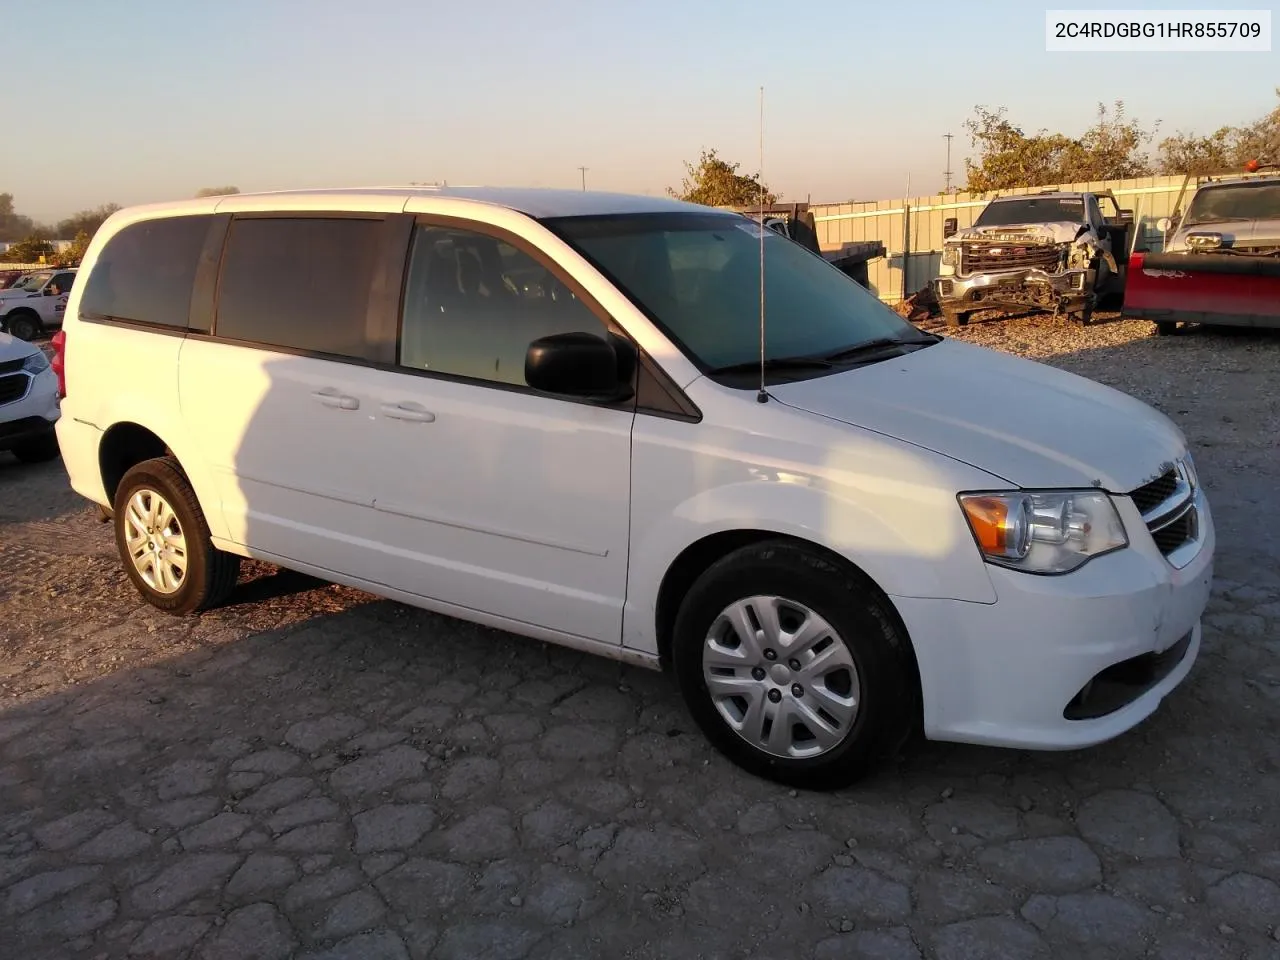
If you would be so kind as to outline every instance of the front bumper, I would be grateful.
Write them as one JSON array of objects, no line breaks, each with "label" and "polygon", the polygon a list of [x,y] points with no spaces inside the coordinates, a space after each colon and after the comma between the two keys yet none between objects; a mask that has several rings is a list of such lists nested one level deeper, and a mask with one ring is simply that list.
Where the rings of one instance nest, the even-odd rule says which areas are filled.
[{"label": "front bumper", "polygon": [[1032,268],[958,276],[940,276],[933,281],[933,292],[940,305],[959,309],[992,306],[1032,304],[1067,308],[1084,305],[1093,299],[1089,270],[1077,269],[1054,273]]},{"label": "front bumper", "polygon": [[1114,738],[1143,721],[1188,674],[1201,648],[1201,617],[1208,602],[1212,580],[1216,531],[1202,490],[1197,493],[1200,516],[1199,550],[1189,562],[1176,569],[1159,551],[1130,500],[1116,498],[1131,540],[1130,547],[1095,559],[1073,573],[1058,577],[1036,576],[989,566],[998,601],[992,604],[933,599],[893,598],[915,646],[922,684],[925,735],[932,739],[1028,749],[1063,750],[1089,746]]},{"label": "front bumper", "polygon": [[0,404],[0,450],[8,450],[21,443],[38,438],[53,430],[60,415],[57,378],[51,371],[46,370],[38,374],[16,373],[6,375],[24,377],[30,381],[23,393],[12,401]]}]

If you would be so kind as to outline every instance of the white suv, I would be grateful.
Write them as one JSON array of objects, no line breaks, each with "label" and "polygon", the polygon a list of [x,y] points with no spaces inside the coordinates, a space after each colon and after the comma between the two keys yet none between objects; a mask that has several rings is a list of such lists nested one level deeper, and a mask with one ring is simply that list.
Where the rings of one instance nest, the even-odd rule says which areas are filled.
[{"label": "white suv", "polygon": [[[387,188],[233,196],[130,209],[114,214],[93,238],[71,299],[59,354],[67,384],[58,434],[73,488],[109,510],[127,573],[150,604],[180,614],[208,608],[234,589],[240,557],[254,557],[460,618],[673,673],[691,712],[710,739],[743,768],[795,785],[829,787],[852,781],[916,724],[934,739],[1057,750],[1101,742],[1137,725],[1187,675],[1197,655],[1212,571],[1215,530],[1182,433],[1163,415],[1124,394],[1045,366],[920,332],[820,257],[734,213],[663,199],[567,191]],[[767,282],[762,366],[760,257]]]},{"label": "white suv", "polygon": [[0,451],[9,451],[21,461],[32,463],[55,459],[59,453],[55,426],[60,414],[58,378],[45,352],[39,347],[0,332]]}]

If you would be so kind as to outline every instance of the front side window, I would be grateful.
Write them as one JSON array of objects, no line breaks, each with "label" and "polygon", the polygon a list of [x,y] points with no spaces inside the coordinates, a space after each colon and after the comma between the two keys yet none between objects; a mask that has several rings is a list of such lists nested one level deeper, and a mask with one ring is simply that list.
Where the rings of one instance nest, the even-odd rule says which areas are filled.
[{"label": "front side window", "polygon": [[76,274],[68,272],[59,274],[54,277],[51,284],[56,290],[57,294],[66,294],[71,290]]},{"label": "front side window", "polygon": [[[596,264],[694,360],[709,372],[760,360],[760,291],[761,228],[751,220],[731,214],[676,213],[563,218],[543,222]],[[914,342],[922,335],[857,282],[792,240],[765,229],[765,357],[771,360],[823,357],[883,338],[899,338]]]},{"label": "front side window", "polygon": [[88,278],[79,306],[80,314],[90,318],[109,318],[184,329],[188,326],[192,288],[198,262],[212,217],[206,214],[142,221],[127,226],[109,240],[99,254]]},{"label": "front side window", "polygon": [[516,386],[525,386],[524,363],[530,342],[557,333],[586,332],[605,338],[607,330],[602,320],[538,259],[505,241],[480,232],[449,227],[421,225],[414,230],[405,289],[399,363],[410,368]]},{"label": "front side window", "polygon": [[219,281],[215,331],[217,337],[347,358],[372,359],[366,328],[369,298],[378,255],[382,219],[304,217],[282,216],[235,218],[230,227]]}]

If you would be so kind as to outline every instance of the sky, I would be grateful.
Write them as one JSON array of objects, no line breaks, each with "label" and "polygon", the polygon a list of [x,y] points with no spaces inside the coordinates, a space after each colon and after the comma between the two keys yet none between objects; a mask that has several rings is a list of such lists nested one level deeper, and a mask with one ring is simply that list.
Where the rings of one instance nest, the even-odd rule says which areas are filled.
[{"label": "sky", "polygon": [[[356,0],[224,0],[220,3],[69,0],[59,5],[55,31],[24,42],[7,30],[3,72],[30,92],[8,102],[28,123],[8,123],[0,156],[0,191],[14,193],[16,211],[49,222],[106,202],[130,204],[188,197],[201,187],[234,184],[244,191],[411,182],[581,187],[584,165],[587,188],[658,194],[681,182],[685,164],[710,147],[749,174],[759,168],[759,89],[764,86],[764,180],[785,199],[821,202],[890,198],[942,189],[947,133],[953,133],[951,168],[963,183],[963,158],[970,148],[963,126],[977,104],[1002,108],[1028,132],[1043,128],[1078,134],[1095,119],[1097,103],[1124,99],[1128,114],[1166,134],[1250,122],[1275,107],[1280,54],[1046,53],[1043,10],[1070,3],[805,0],[788,5],[757,0],[514,0]],[[1127,8],[1200,8],[1214,4],[1127,0]],[[1232,8],[1269,9],[1258,0],[1232,0]],[[17,18],[36,30],[44,19]]]}]

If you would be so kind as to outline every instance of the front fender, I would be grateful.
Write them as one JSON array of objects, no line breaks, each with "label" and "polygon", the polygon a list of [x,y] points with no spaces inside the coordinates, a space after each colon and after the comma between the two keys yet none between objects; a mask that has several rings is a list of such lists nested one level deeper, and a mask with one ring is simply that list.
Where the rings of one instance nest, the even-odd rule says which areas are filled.
[{"label": "front fender", "polygon": [[764,531],[812,542],[850,560],[890,596],[958,599],[984,603],[995,603],[995,590],[953,496],[940,495],[932,504],[917,498],[914,509],[903,509],[905,501],[890,502],[882,512],[807,477],[783,480],[752,480],[704,490],[683,501],[663,517],[633,517],[633,522],[623,645],[657,654],[656,608],[660,586],[668,569],[689,546],[715,534],[743,530]]}]

